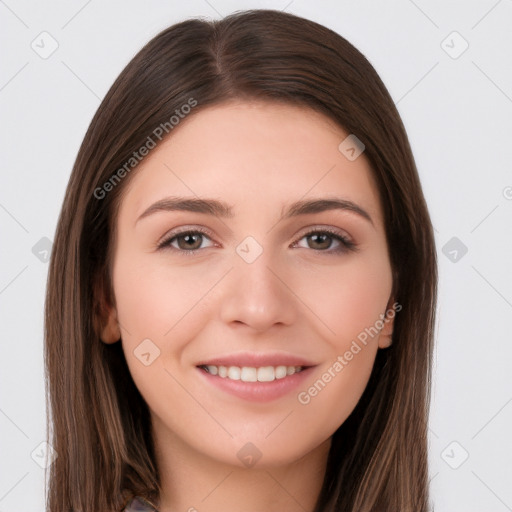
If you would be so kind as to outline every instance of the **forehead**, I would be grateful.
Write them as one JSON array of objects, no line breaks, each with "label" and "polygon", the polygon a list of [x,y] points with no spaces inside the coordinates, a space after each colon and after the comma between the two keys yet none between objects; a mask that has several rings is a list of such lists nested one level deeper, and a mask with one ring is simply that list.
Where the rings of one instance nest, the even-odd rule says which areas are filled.
[{"label": "forehead", "polygon": [[278,209],[290,202],[311,197],[335,195],[360,203],[376,218],[380,218],[379,198],[371,167],[363,152],[356,160],[349,160],[338,147],[350,134],[326,116],[309,108],[285,104],[253,101],[249,102],[233,102],[204,108],[184,119],[137,167],[123,195],[120,212],[133,217],[150,204],[168,195],[192,197],[215,197],[222,198],[234,205],[235,213],[245,207],[253,209]]}]

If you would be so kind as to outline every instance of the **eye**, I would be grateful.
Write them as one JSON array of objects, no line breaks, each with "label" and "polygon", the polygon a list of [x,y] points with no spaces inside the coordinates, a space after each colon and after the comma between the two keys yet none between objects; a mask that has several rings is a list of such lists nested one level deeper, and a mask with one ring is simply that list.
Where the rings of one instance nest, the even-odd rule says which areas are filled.
[{"label": "eye", "polygon": [[[344,252],[357,250],[356,244],[340,233],[329,228],[318,228],[309,231],[293,244],[294,246],[304,239],[308,240],[305,247],[300,245],[299,247],[312,249],[318,252],[334,253],[335,254]],[[177,232],[173,232],[157,245],[157,249],[168,249],[192,255],[202,249],[216,245],[212,243],[210,246],[202,247],[202,243],[205,239],[210,240],[210,233],[205,230],[197,228],[193,230],[187,229]],[[332,249],[333,241],[336,246]]]},{"label": "eye", "polygon": [[[305,248],[310,248],[321,252],[338,253],[356,250],[356,244],[340,233],[329,228],[323,228],[321,229],[317,229],[311,230],[295,243],[296,244],[305,239],[307,240]],[[338,245],[334,248],[332,248],[333,240]]]},{"label": "eye", "polygon": [[157,245],[158,249],[168,248],[189,254],[193,254],[197,251],[205,247],[201,247],[203,239],[205,238],[209,239],[209,233],[200,229],[195,229],[193,230],[186,230],[176,233],[177,232],[172,233],[160,243]]}]

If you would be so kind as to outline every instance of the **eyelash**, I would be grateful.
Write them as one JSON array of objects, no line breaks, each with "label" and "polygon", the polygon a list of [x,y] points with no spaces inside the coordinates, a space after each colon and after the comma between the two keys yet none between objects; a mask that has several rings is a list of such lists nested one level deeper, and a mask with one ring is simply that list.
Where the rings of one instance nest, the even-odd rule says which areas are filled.
[{"label": "eyelash", "polygon": [[[314,234],[327,235],[340,243],[339,247],[335,249],[327,249],[323,250],[319,249],[310,249],[316,252],[335,255],[351,251],[354,252],[357,250],[357,245],[337,232],[329,228],[318,228],[307,232],[300,237],[294,244],[306,237],[310,236]],[[192,230],[184,230],[180,232],[176,232],[172,233],[157,245],[157,250],[169,250],[184,253],[188,256],[192,256],[204,249],[183,250],[175,248],[170,245],[173,240],[181,236],[200,234],[211,238],[212,236],[210,232],[204,229],[197,228]]]}]

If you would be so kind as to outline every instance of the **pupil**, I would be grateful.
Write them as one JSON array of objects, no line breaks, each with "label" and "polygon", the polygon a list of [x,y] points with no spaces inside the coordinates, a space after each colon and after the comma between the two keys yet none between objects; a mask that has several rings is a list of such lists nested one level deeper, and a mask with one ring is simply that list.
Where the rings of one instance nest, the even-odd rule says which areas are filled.
[{"label": "pupil", "polygon": [[[323,242],[325,247],[325,242],[328,237],[329,239],[329,235],[325,234],[316,234],[312,236],[314,240],[314,243],[319,243],[321,246]],[[331,244],[327,243],[327,247],[328,246]]]},{"label": "pupil", "polygon": [[181,238],[185,239],[185,243],[187,246],[187,248],[195,248],[194,246],[194,242],[198,243],[197,242],[197,240],[195,242],[194,237],[195,238],[200,239],[198,238],[202,235],[195,235],[187,234],[189,235],[185,235]]}]

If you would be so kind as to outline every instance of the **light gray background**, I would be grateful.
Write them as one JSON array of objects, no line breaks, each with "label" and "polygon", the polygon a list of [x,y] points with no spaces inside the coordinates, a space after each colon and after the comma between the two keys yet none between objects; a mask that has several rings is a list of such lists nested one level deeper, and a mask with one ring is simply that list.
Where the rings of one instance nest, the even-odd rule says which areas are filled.
[{"label": "light gray background", "polygon": [[[45,411],[43,365],[43,304],[48,265],[45,261],[45,237],[52,240],[67,181],[77,152],[88,125],[103,96],[126,63],[155,33],[176,22],[195,15],[216,18],[243,8],[281,8],[324,24],[344,36],[368,57],[387,86],[406,125],[436,231],[440,270],[440,286],[435,373],[430,429],[431,487],[436,512],[512,512],[512,379],[511,375],[512,263],[512,0],[429,2],[425,0],[363,1],[231,1],[223,0],[157,1],[0,1],[2,61],[0,73],[1,140],[0,243],[1,384],[0,407],[0,511],[44,511],[44,471],[36,462],[45,449],[38,446],[45,438]],[[57,51],[44,60],[31,46],[41,52],[50,48],[51,38],[39,35],[46,30],[58,43]],[[465,40],[470,45],[461,55]]]}]

